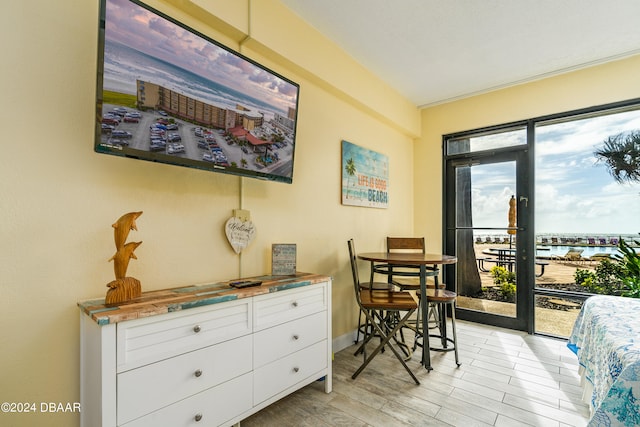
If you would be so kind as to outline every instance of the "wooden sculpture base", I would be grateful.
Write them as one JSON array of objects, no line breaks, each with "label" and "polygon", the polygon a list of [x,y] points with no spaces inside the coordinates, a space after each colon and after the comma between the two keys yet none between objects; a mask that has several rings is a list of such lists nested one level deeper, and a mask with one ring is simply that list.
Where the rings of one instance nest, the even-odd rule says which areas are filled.
[{"label": "wooden sculpture base", "polygon": [[137,297],[141,296],[141,285],[140,281],[132,277],[126,277],[112,281],[107,284],[108,290],[106,295],[105,304],[114,304],[124,302]]}]

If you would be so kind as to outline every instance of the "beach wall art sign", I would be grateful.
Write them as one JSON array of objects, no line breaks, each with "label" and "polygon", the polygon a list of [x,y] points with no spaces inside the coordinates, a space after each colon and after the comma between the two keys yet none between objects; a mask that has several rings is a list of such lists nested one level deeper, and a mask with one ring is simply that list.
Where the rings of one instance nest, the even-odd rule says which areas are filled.
[{"label": "beach wall art sign", "polygon": [[387,208],[389,200],[389,161],[386,155],[359,146],[343,140],[342,145],[342,187],[341,196],[343,205],[360,206],[378,208]]}]

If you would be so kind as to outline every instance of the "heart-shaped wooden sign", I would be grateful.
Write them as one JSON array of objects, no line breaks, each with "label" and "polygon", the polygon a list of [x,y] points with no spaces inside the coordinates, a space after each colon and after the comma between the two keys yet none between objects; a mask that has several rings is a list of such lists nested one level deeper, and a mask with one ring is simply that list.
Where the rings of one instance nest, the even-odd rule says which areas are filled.
[{"label": "heart-shaped wooden sign", "polygon": [[253,223],[249,220],[244,221],[236,217],[232,217],[225,223],[225,232],[228,240],[234,251],[238,254],[248,246],[255,236],[256,229]]}]

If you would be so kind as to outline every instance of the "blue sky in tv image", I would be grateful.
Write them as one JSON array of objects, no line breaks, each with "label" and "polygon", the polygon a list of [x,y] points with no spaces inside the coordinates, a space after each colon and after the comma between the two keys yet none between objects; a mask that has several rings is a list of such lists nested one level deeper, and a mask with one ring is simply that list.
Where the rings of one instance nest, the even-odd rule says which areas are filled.
[{"label": "blue sky in tv image", "polygon": [[[535,165],[535,232],[537,236],[575,236],[601,238],[624,236],[640,239],[640,183],[619,183],[614,180],[605,164],[597,160],[594,153],[609,136],[640,129],[640,111],[636,110],[602,116],[551,124],[541,125],[536,128]],[[515,163],[509,163],[472,166],[472,201],[473,223],[475,227],[506,227],[508,223],[509,198],[515,193]],[[505,144],[500,138],[524,138],[524,132],[471,138],[471,145],[476,138],[486,148],[488,139],[496,138],[496,146],[517,145],[512,142]],[[492,233],[477,231],[483,235]]]},{"label": "blue sky in tv image", "polygon": [[[136,94],[136,79],[146,80],[201,100],[235,108],[237,101],[246,102],[248,106],[272,115],[274,111],[287,115],[288,108],[296,108],[298,92],[297,86],[264,69],[165,19],[128,0],[106,0],[105,42],[105,88],[131,94]],[[265,115],[265,120],[272,118]]]}]

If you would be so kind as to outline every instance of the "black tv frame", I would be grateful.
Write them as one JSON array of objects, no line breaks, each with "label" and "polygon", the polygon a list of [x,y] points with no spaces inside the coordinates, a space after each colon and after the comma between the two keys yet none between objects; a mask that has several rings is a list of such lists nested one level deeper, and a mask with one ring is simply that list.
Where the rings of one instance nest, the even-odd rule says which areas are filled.
[{"label": "black tv frame", "polygon": [[[300,85],[167,15],[137,0],[100,0],[100,7],[96,99],[96,115],[94,149],[99,153],[193,168],[292,184],[295,155]],[[191,147],[191,154],[170,154],[168,148],[164,152],[152,151],[151,132],[138,129],[126,138],[127,129],[137,129],[131,122],[123,126],[124,116],[119,124],[113,124],[113,119],[103,128],[106,117],[111,117],[107,105],[115,105],[122,109],[122,104],[111,103],[106,104],[104,100],[105,62],[105,45],[112,42],[106,40],[111,19],[107,14],[107,3],[127,3],[152,16],[156,25],[161,25],[195,38],[207,48],[228,59],[226,63],[235,62],[238,70],[245,70],[240,75],[245,79],[251,76],[267,79],[273,85],[294,93],[288,111],[272,106],[269,112],[267,102],[260,99],[258,90],[242,92],[234,88],[228,88],[226,102],[236,102],[236,108],[217,104],[209,99],[200,99],[192,94],[191,87],[202,86],[202,81],[210,81],[212,92],[225,84],[215,81],[213,75],[202,75],[178,65],[178,56],[173,64],[170,58],[160,58],[159,63],[168,64],[168,68],[182,69],[185,73],[174,80],[193,74],[194,80],[186,81],[184,86],[168,87],[158,82],[147,81],[147,78],[136,79],[136,107],[123,107],[129,113],[152,114],[155,119],[173,120],[184,127],[212,129],[217,135],[212,136],[224,155],[222,162],[216,153],[213,162],[193,157],[194,151],[200,156],[207,152]],[[220,130],[236,129],[239,122],[255,125],[262,120],[254,109],[259,102],[265,109],[261,111],[264,122],[272,122],[278,136],[275,141],[261,142],[252,134],[244,136],[245,140],[251,140],[255,145],[247,141],[248,148],[232,143],[221,144],[225,139],[220,136]],[[277,157],[273,165],[260,168],[256,163],[234,163],[224,160],[230,150],[244,159],[236,150],[240,150],[251,158],[250,149],[262,149],[273,160]],[[150,87],[163,103],[152,110],[140,100],[145,98],[139,95]],[[204,112],[212,109],[218,112],[217,116],[224,115],[224,121],[203,122]],[[195,108],[188,111],[179,106],[174,110],[165,107],[185,102],[200,106],[199,110],[203,115],[196,117]],[[285,147],[287,153],[282,160],[277,150]],[[179,98],[184,100],[172,105],[168,98]],[[120,131],[124,127],[124,132],[113,138],[113,131]],[[247,105],[247,100],[256,101],[253,105]],[[218,148],[209,148],[212,155]],[[195,50],[185,50],[191,56]],[[142,69],[152,75],[152,69]],[[165,133],[165,148],[169,146]],[[148,117],[144,116],[144,123],[149,123]],[[150,56],[148,52],[142,52],[142,56]],[[217,114],[211,113],[208,119]],[[150,138],[143,140],[148,133]],[[191,143],[197,139],[189,138]],[[235,93],[239,99],[233,99]],[[130,45],[125,47],[134,50]],[[265,120],[265,112],[269,114]]]}]

